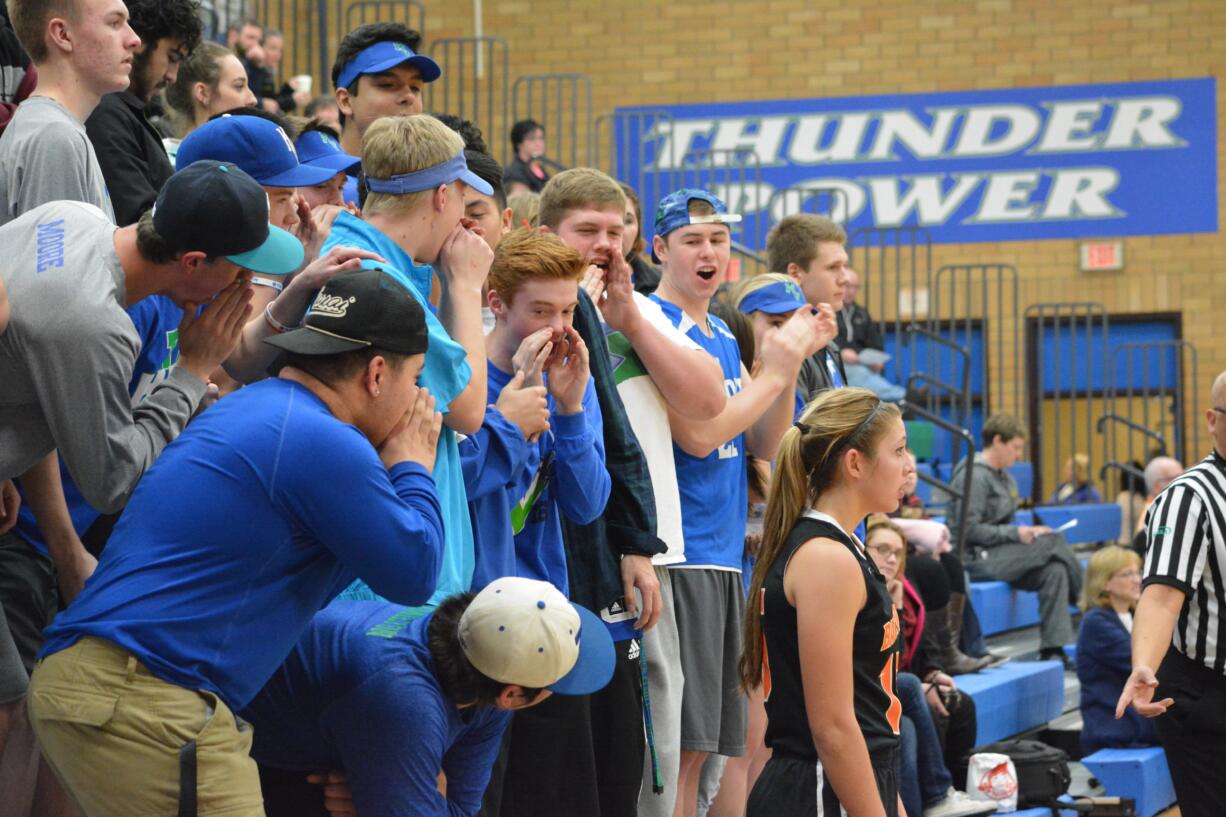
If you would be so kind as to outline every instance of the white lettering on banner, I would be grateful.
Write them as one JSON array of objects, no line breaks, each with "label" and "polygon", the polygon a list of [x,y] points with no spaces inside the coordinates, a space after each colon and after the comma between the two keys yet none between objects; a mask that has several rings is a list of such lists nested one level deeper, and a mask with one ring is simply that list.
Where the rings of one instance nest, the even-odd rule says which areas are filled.
[{"label": "white lettering on banner", "polygon": [[1022,104],[932,107],[924,109],[932,123],[925,123],[914,112],[900,109],[788,115],[709,117],[661,122],[643,137],[658,144],[653,170],[672,170],[682,167],[686,156],[696,150],[746,151],[754,154],[763,168],[787,164],[836,164],[900,160],[903,154],[920,159],[954,159],[1028,153],[1056,154],[1100,150],[1136,150],[1179,147],[1185,143],[1169,129],[1183,111],[1179,97],[1149,96],[1111,99],[1065,100],[1034,106]]},{"label": "white lettering on banner", "polygon": [[930,176],[917,176],[912,178],[910,188],[900,196],[900,179],[892,177],[869,179],[868,184],[874,207],[876,222],[879,226],[895,226],[904,224],[912,213],[916,211],[918,223],[923,225],[944,223],[968,198],[979,186],[983,176],[979,174],[955,174],[956,184],[947,191],[941,191],[945,174],[935,174]]}]

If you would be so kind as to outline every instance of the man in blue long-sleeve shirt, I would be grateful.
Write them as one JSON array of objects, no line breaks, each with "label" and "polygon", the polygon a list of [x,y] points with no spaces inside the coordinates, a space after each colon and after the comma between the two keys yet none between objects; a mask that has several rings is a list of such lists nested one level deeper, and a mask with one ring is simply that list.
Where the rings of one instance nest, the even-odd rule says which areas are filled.
[{"label": "man in blue long-sleeve shirt", "polygon": [[320,291],[302,328],[268,340],[286,353],[281,374],[230,397],[201,416],[166,450],[137,487],[96,571],[72,606],[49,629],[30,687],[30,713],[43,750],[83,812],[94,817],[140,813],[214,813],[263,815],[258,776],[248,754],[252,730],[234,717],[281,664],[315,613],[358,576],[384,596],[405,604],[422,604],[434,590],[443,543],[441,512],[430,473],[441,420],[428,393],[416,386],[428,340],[423,309],[403,285],[379,269],[338,274]]},{"label": "man in blue long-sleeve shirt", "polygon": [[[614,656],[611,638],[597,615],[567,601],[556,588],[544,582],[512,577],[496,580],[479,593],[449,597],[424,618],[408,608],[371,601],[339,600],[318,614],[289,657],[245,712],[258,731],[253,752],[266,777],[265,806],[269,817],[315,817],[325,814],[323,792],[306,782],[307,772],[323,769],[343,770],[356,813],[389,817],[469,817],[477,811],[512,711],[530,707],[554,694],[583,695],[604,687],[613,672]],[[437,788],[440,770],[446,777],[445,795]]]},{"label": "man in blue long-sleeve shirt", "polygon": [[487,339],[489,397],[497,402],[505,389],[534,388],[543,380],[548,392],[549,426],[527,449],[526,457],[492,455],[514,447],[500,446],[492,430],[485,427],[468,446],[487,452],[483,467],[505,466],[502,487],[470,500],[474,529],[478,531],[474,588],[507,574],[545,580],[566,592],[569,582],[559,514],[581,525],[592,521],[604,510],[612,483],[605,467],[601,413],[590,378],[587,347],[572,326],[580,278],[587,267],[581,256],[554,237],[523,230],[505,238],[499,245],[489,276],[489,302],[497,323]]}]

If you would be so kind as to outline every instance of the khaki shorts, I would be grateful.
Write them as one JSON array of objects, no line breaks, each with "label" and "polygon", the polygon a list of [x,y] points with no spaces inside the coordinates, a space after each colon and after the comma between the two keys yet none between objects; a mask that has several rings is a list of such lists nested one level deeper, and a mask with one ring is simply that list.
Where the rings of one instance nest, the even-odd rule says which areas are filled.
[{"label": "khaki shorts", "polygon": [[30,718],[46,758],[86,817],[264,817],[257,767],[249,755],[253,728],[236,718],[216,694],[182,688],[155,678],[131,653],[107,640],[86,638],[38,663],[32,675],[28,697]]}]

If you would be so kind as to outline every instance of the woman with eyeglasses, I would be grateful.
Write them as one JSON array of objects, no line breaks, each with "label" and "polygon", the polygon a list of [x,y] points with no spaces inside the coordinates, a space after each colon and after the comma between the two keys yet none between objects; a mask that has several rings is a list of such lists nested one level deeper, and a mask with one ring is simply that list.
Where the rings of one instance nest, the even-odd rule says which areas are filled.
[{"label": "woman with eyeglasses", "polygon": [[966,817],[995,813],[995,802],[975,801],[954,787],[954,779],[965,779],[965,758],[976,743],[977,715],[973,699],[961,692],[940,661],[941,651],[937,649],[923,600],[906,576],[907,544],[901,527],[884,515],[869,518],[865,542],[866,549],[883,576],[901,624],[902,656],[895,686],[903,713],[900,748],[900,793],[908,815],[927,817]]},{"label": "woman with eyeglasses", "polygon": [[1117,546],[1107,546],[1098,551],[1090,558],[1086,571],[1081,607],[1084,612],[1077,643],[1076,662],[1081,688],[1081,711],[1083,722],[1081,745],[1086,754],[1105,748],[1120,748],[1159,745],[1154,722],[1129,707],[1119,721],[1115,719],[1116,701],[1132,670],[1131,651],[1132,614],[1140,597],[1142,573],[1140,557],[1132,550]]}]

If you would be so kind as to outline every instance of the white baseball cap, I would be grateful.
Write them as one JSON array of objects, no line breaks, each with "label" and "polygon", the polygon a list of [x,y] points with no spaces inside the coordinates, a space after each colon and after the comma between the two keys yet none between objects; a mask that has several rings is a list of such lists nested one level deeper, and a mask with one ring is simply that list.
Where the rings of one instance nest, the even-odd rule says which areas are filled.
[{"label": "white baseball cap", "polygon": [[466,657],[480,673],[498,682],[532,688],[545,688],[558,694],[577,695],[590,694],[603,688],[612,676],[615,658],[612,640],[603,622],[593,613],[568,601],[562,593],[548,582],[516,577],[503,577],[489,584],[476,595],[459,621],[458,636]]}]

